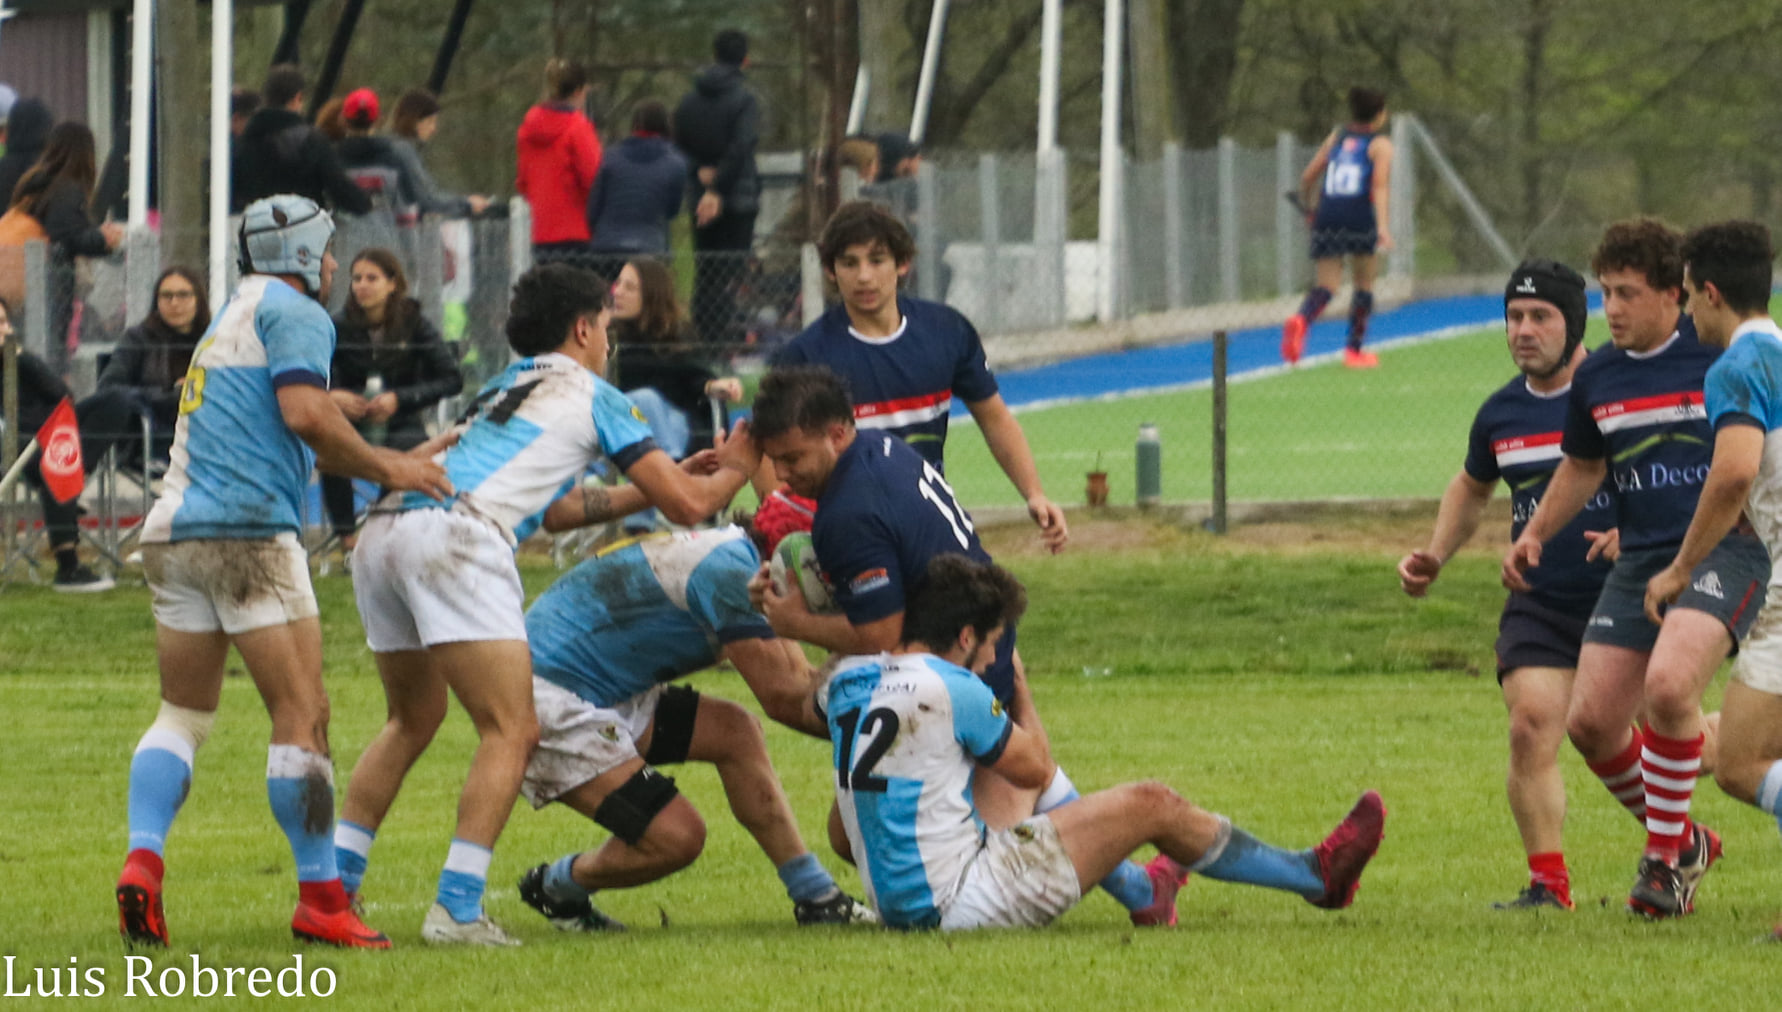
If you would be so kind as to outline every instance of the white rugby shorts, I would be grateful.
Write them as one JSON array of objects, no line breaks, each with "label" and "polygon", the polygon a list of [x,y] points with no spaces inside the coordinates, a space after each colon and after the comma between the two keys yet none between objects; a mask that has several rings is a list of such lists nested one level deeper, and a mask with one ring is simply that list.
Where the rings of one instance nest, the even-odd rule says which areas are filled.
[{"label": "white rugby shorts", "polygon": [[1074,906],[1083,894],[1074,866],[1052,821],[1045,815],[1036,815],[1006,830],[988,832],[983,846],[967,869],[957,891],[942,912],[940,927],[942,931],[1046,926]]},{"label": "white rugby shorts", "polygon": [[375,513],[363,524],[353,557],[354,594],[371,650],[378,653],[419,649],[448,642],[526,640],[523,609],[524,593],[512,549],[497,529],[486,521],[447,509],[426,508],[394,513]]},{"label": "white rugby shorts", "polygon": [[1782,696],[1782,588],[1772,583],[1766,602],[1740,646],[1732,668],[1731,677],[1753,689],[1769,694]]},{"label": "white rugby shorts", "polygon": [[287,531],[264,539],[197,539],[142,545],[144,573],[153,595],[152,612],[158,624],[177,631],[193,633],[223,632],[234,635],[317,616],[318,609],[310,579],[307,554],[295,534]]},{"label": "white rugby shorts", "polygon": [[542,808],[570,790],[640,756],[636,744],[654,719],[663,686],[659,684],[611,708],[599,708],[570,691],[535,675],[532,682],[540,738],[523,776],[521,794],[536,808]]}]

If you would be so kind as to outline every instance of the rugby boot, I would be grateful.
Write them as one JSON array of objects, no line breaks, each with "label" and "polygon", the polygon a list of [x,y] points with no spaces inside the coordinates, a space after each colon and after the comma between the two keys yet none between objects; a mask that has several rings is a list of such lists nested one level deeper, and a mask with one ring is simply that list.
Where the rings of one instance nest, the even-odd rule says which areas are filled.
[{"label": "rugby boot", "polygon": [[1682,851],[1677,868],[1682,887],[1683,913],[1693,913],[1695,896],[1701,882],[1707,872],[1723,855],[1721,839],[1716,832],[1698,822],[1693,824],[1690,844]]},{"label": "rugby boot", "polygon": [[1346,348],[1343,357],[1345,367],[1351,369],[1371,369],[1379,367],[1379,360],[1375,353],[1364,350]]},{"label": "rugby boot", "polygon": [[1143,867],[1153,887],[1153,901],[1148,906],[1129,912],[1132,925],[1140,927],[1175,926],[1178,921],[1176,900],[1179,889],[1186,884],[1189,876],[1188,869],[1167,855],[1159,853]]},{"label": "rugby boot", "polygon": [[131,861],[125,864],[116,888],[116,899],[119,911],[121,935],[127,944],[165,947],[169,944],[168,933],[163,913],[161,878],[150,869],[137,862]]},{"label": "rugby boot", "polygon": [[1543,908],[1555,908],[1565,910],[1574,910],[1574,903],[1569,899],[1554,892],[1542,883],[1531,883],[1515,900],[1493,903],[1493,909],[1502,910],[1523,910]]},{"label": "rugby boot", "polygon": [[365,925],[352,907],[331,914],[323,912],[307,904],[299,903],[293,915],[291,929],[294,937],[303,941],[324,943],[343,948],[388,949],[392,946],[386,935]]},{"label": "rugby boot", "polygon": [[820,901],[803,901],[795,903],[794,910],[795,921],[800,926],[843,924],[863,924],[876,925],[880,923],[878,915],[868,906],[837,889],[832,896]]},{"label": "rugby boot", "polygon": [[1315,906],[1326,909],[1341,909],[1350,905],[1359,886],[1361,874],[1376,852],[1384,836],[1385,807],[1379,793],[1369,790],[1363,794],[1343,821],[1312,851],[1325,889],[1319,897],[1307,899]]},{"label": "rugby boot", "polygon": [[475,921],[463,923],[455,921],[443,904],[435,903],[429,910],[424,920],[421,935],[423,941],[432,944],[460,944],[499,947],[519,946],[521,942],[509,934],[484,913]]},{"label": "rugby boot", "polygon": [[1283,361],[1290,365],[1296,365],[1303,355],[1308,325],[1304,317],[1296,313],[1288,318],[1283,327],[1282,333],[1281,354]]},{"label": "rugby boot", "polygon": [[1659,857],[1647,856],[1641,859],[1637,879],[1626,904],[1630,911],[1651,920],[1665,919],[1680,916],[1687,912],[1684,903],[1682,882],[1678,869]]},{"label": "rugby boot", "polygon": [[544,887],[544,879],[548,866],[541,864],[531,869],[523,875],[518,884],[519,896],[560,931],[600,932],[621,932],[627,930],[623,924],[599,911],[585,898],[578,902],[560,902],[549,896]]}]

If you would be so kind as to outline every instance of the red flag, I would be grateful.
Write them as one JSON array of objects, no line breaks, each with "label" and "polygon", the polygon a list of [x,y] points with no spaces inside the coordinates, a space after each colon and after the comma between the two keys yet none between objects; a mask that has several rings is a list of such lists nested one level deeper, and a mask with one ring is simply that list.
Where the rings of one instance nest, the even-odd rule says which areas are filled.
[{"label": "red flag", "polygon": [[71,401],[65,396],[36,435],[40,449],[40,469],[45,485],[59,503],[65,503],[77,497],[84,487],[84,470],[78,425]]}]

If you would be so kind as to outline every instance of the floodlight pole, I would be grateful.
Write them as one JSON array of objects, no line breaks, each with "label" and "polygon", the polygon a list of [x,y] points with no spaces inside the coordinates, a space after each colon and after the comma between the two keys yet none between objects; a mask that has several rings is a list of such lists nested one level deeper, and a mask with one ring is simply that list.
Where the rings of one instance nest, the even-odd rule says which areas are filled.
[{"label": "floodlight pole", "polygon": [[1101,322],[1113,322],[1117,312],[1118,260],[1120,247],[1121,185],[1123,163],[1120,145],[1121,109],[1121,76],[1123,47],[1124,3],[1120,0],[1106,0],[1104,8],[1104,37],[1102,87],[1098,239],[1100,270],[1097,316]]},{"label": "floodlight pole", "polygon": [[153,76],[153,0],[134,0],[132,15],[132,34],[128,196],[127,223],[133,229],[145,226],[147,219],[147,208],[151,114],[150,102]]},{"label": "floodlight pole", "polygon": [[220,307],[227,293],[230,232],[228,228],[230,197],[230,150],[229,111],[231,98],[233,55],[233,0],[213,0],[211,30],[212,55],[210,117],[209,295],[213,312]]},{"label": "floodlight pole", "polygon": [[863,125],[871,84],[871,73],[865,62],[861,61],[858,67],[846,123],[846,136],[852,136],[859,133]]},{"label": "floodlight pole", "polygon": [[1042,11],[1040,71],[1039,86],[1037,152],[1042,156],[1057,147],[1061,37],[1061,10],[1063,0],[1043,0]]},{"label": "floodlight pole", "polygon": [[925,135],[934,86],[949,7],[949,0],[935,0],[932,10],[909,133],[911,142],[920,146]]}]

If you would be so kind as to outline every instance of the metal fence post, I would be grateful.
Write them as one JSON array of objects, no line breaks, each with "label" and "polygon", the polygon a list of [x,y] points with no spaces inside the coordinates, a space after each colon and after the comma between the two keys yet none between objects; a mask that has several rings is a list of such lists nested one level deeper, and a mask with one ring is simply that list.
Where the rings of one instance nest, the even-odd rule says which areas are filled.
[{"label": "metal fence post", "polygon": [[983,248],[982,269],[982,304],[978,326],[984,333],[997,333],[1001,331],[1001,312],[1000,219],[998,165],[995,154],[984,154],[979,157],[978,174],[981,235]]},{"label": "metal fence post", "polygon": [[1389,223],[1395,245],[1388,258],[1388,278],[1409,279],[1415,277],[1415,259],[1416,239],[1414,207],[1416,196],[1416,166],[1411,117],[1405,115],[1394,118],[1391,131],[1394,153],[1389,191]]},{"label": "metal fence post", "polygon": [[531,242],[531,213],[529,203],[522,197],[516,196],[510,199],[509,230],[509,244],[510,284],[532,267]]},{"label": "metal fence post", "polygon": [[416,294],[421,304],[423,315],[437,326],[443,326],[444,251],[438,216],[429,214],[421,217],[414,227],[415,281]]},{"label": "metal fence post", "polygon": [[825,311],[825,299],[824,276],[816,244],[806,242],[800,248],[802,322],[805,327],[813,325]]},{"label": "metal fence post", "polygon": [[917,253],[917,286],[919,296],[930,301],[941,301],[944,295],[940,283],[941,246],[942,240],[939,231],[937,168],[925,158],[919,165],[917,177],[918,196],[916,213]]},{"label": "metal fence post", "polygon": [[1063,149],[1049,148],[1036,155],[1034,235],[1035,267],[1042,306],[1039,318],[1043,325],[1062,326],[1066,319],[1066,294],[1065,247],[1068,237],[1066,215],[1066,165]]},{"label": "metal fence post", "polygon": [[1241,290],[1239,217],[1237,194],[1237,144],[1230,136],[1219,140],[1217,177],[1218,181],[1218,226],[1221,290],[1221,300],[1227,302],[1239,302]]},{"label": "metal fence post", "polygon": [[49,305],[58,294],[52,291],[47,242],[39,240],[25,242],[24,251],[25,290],[26,296],[23,349],[51,362],[61,362],[61,356],[49,356],[51,342]]},{"label": "metal fence post", "polygon": [[1186,305],[1187,282],[1184,253],[1185,221],[1181,148],[1171,141],[1163,146],[1159,170],[1162,174],[1164,263],[1167,307],[1171,309],[1180,309]]},{"label": "metal fence post", "polygon": [[1213,336],[1212,383],[1212,494],[1210,530],[1217,535],[1226,535],[1228,527],[1227,494],[1227,423],[1228,413],[1227,390],[1227,358],[1228,338],[1225,330],[1217,330]]},{"label": "metal fence post", "polygon": [[144,319],[155,305],[154,283],[159,271],[159,239],[155,231],[145,226],[133,226],[127,230],[124,246],[125,266],[125,320],[132,321]]},{"label": "metal fence post", "polygon": [[1286,195],[1298,192],[1298,174],[1295,162],[1295,139],[1289,131],[1279,131],[1276,142],[1276,188],[1282,198],[1275,204],[1276,240],[1276,270],[1277,290],[1280,295],[1291,296],[1299,288],[1294,268],[1297,261],[1295,222],[1298,215],[1294,205],[1288,203]]}]

